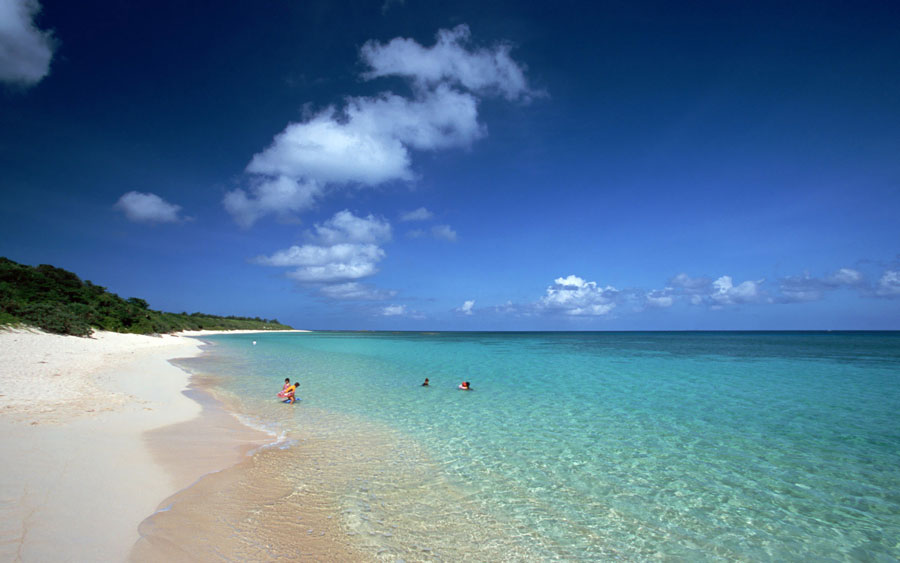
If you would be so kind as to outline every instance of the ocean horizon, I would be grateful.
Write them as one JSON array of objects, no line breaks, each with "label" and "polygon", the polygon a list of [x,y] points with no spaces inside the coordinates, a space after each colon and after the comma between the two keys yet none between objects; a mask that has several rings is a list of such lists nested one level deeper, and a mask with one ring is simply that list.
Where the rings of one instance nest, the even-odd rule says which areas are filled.
[{"label": "ocean horizon", "polygon": [[[255,452],[251,465],[228,478],[245,490],[270,492],[218,501],[236,554],[253,557],[261,533],[271,554],[289,554],[297,536],[322,537],[373,560],[604,560],[608,559],[771,560],[892,560],[900,556],[900,431],[900,331],[655,331],[493,332],[321,331],[306,333],[213,336],[208,355],[178,364],[211,380],[210,391],[246,423],[279,437],[273,445]],[[285,377],[299,381],[299,404],[286,406],[275,397]],[[458,391],[461,381],[471,381],[473,392]],[[193,495],[191,502],[207,503],[209,495]],[[254,528],[239,525],[254,513]],[[328,526],[305,528],[313,519]],[[153,518],[176,518],[167,512]]]}]

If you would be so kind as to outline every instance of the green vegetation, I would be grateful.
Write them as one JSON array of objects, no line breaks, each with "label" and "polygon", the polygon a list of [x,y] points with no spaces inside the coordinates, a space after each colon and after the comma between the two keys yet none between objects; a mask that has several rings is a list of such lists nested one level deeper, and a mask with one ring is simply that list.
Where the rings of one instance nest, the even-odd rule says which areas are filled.
[{"label": "green vegetation", "polygon": [[124,299],[89,281],[83,281],[74,273],[48,265],[26,266],[0,256],[0,325],[31,325],[51,333],[89,336],[94,328],[109,331],[144,334],[157,334],[188,330],[271,330],[292,328],[275,320],[229,316],[223,317],[197,313],[170,313],[151,310],[146,301],[135,297]]}]

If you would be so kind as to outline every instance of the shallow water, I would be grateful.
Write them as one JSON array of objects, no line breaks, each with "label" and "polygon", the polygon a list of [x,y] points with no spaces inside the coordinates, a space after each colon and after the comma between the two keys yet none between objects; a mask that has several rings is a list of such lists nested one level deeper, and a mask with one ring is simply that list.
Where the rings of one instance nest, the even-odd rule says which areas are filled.
[{"label": "shallow water", "polygon": [[[594,560],[598,559],[783,560],[892,560],[900,556],[900,333],[275,333],[213,337],[212,354],[187,364],[194,371],[217,374],[216,394],[248,422],[284,437],[280,445],[257,453],[240,476],[240,490],[276,491],[231,502],[236,515],[258,510],[255,526],[230,526],[229,537],[260,558],[290,553],[296,537],[317,534],[361,558],[392,560]],[[300,380],[300,404],[284,405],[274,397],[285,377]],[[461,380],[472,381],[472,392],[455,390]],[[303,517],[322,523],[320,528],[304,528]],[[257,546],[260,532],[267,539],[269,552]],[[431,387],[419,386],[429,376]]]}]

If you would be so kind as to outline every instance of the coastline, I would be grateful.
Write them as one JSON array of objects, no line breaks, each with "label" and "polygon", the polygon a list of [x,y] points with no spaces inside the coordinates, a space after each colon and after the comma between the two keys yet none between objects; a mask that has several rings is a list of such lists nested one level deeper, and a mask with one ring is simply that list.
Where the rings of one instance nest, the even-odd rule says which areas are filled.
[{"label": "coastline", "polygon": [[[202,397],[191,391],[191,375],[168,361],[201,355],[202,336],[233,331],[193,331],[172,335],[152,336],[97,332],[90,338],[53,335],[30,329],[0,330],[0,349],[4,360],[0,366],[0,456],[5,462],[0,476],[0,560],[125,560],[139,538],[139,524],[161,507],[159,503],[207,474],[238,463],[250,449],[271,441],[271,436],[243,425],[221,410],[211,418]],[[209,424],[216,429],[214,440]]]}]

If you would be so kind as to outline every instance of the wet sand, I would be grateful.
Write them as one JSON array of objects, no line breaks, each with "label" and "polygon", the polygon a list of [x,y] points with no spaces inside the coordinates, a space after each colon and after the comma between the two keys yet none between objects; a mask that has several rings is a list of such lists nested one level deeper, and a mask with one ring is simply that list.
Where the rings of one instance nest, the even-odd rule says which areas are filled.
[{"label": "wet sand", "polygon": [[[202,405],[203,414],[194,420],[147,432],[146,439],[155,459],[171,471],[185,486],[160,504],[159,510],[144,520],[139,527],[140,537],[128,559],[134,561],[193,561],[225,558],[239,560],[310,559],[320,561],[366,561],[371,560],[353,546],[353,539],[342,527],[332,491],[343,486],[332,472],[326,479],[307,480],[298,486],[296,476],[297,463],[317,469],[321,456],[336,448],[334,443],[288,436],[280,438],[243,426],[210,391],[216,376],[193,375],[191,389],[185,392]],[[243,452],[238,462],[221,458],[227,451],[236,452]],[[206,470],[202,477],[188,483],[198,470]],[[212,463],[202,462],[206,454],[214,458]],[[186,464],[185,459],[195,458],[197,463]],[[197,445],[198,439],[209,443]]]}]

